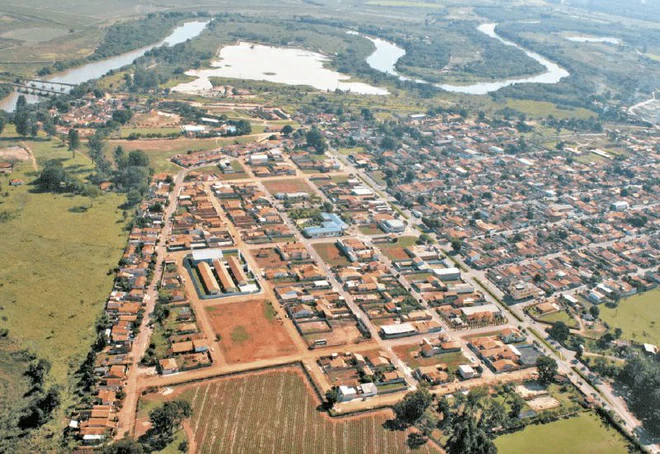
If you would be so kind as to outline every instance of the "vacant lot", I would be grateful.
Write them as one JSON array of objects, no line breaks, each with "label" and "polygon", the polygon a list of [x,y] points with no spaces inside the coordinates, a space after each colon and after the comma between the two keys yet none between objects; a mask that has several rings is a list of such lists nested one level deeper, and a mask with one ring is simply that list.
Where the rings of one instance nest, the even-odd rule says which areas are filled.
[{"label": "vacant lot", "polygon": [[295,354],[297,350],[281,322],[270,315],[272,313],[267,301],[258,300],[237,303],[223,304],[206,309],[215,333],[221,335],[220,346],[227,363],[248,362]]},{"label": "vacant lot", "polygon": [[568,326],[572,328],[578,328],[578,323],[566,310],[562,310],[557,312],[537,317],[538,320],[542,322],[551,324],[560,321],[564,322]]},{"label": "vacant lot", "polygon": [[[390,431],[383,428],[383,424],[392,417],[391,412],[385,411],[348,419],[332,419],[317,410],[320,401],[312,392],[308,383],[298,368],[289,368],[216,380],[188,387],[182,392],[173,394],[192,402],[193,416],[190,422],[194,438],[194,444],[200,453],[250,452],[325,453],[398,453],[410,452],[406,446],[407,433],[403,431]],[[427,445],[414,452],[427,454],[432,448]]]},{"label": "vacant lot", "polygon": [[429,357],[424,357],[420,354],[420,346],[416,344],[399,346],[393,348],[394,352],[408,365],[414,369],[423,366],[429,366],[443,363],[446,364],[450,372],[455,372],[459,365],[469,362],[461,352],[454,352],[446,353]]},{"label": "vacant lot", "polygon": [[594,453],[605,454],[624,453],[628,452],[625,441],[614,429],[602,423],[600,419],[592,413],[583,413],[578,416],[567,420],[562,420],[548,424],[530,426],[522,431],[502,436],[494,439],[499,452],[510,454],[533,452],[540,454],[579,453]]},{"label": "vacant lot", "polygon": [[648,342],[656,344],[660,344],[660,289],[656,289],[642,294],[633,296],[624,300],[620,301],[617,308],[609,308],[604,305],[599,306],[601,311],[600,318],[614,328],[618,327],[622,329],[624,338],[635,340],[639,342]]},{"label": "vacant lot", "polygon": [[334,242],[332,243],[318,243],[313,245],[313,247],[319,255],[328,265],[333,266],[344,266],[350,264],[349,260],[344,256]]},{"label": "vacant lot", "polygon": [[265,181],[264,185],[269,192],[274,195],[278,193],[288,193],[303,192],[311,195],[315,193],[313,190],[305,180],[301,179],[297,179],[288,179]]},{"label": "vacant lot", "polygon": [[410,259],[410,256],[403,250],[407,247],[414,245],[417,240],[417,237],[411,236],[404,236],[400,237],[396,243],[383,243],[376,245],[389,259],[394,261]]}]

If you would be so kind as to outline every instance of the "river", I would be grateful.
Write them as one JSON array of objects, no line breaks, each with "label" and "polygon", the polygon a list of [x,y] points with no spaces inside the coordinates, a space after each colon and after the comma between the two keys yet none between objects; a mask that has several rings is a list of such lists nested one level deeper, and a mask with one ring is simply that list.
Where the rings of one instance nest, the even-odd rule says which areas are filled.
[{"label": "river", "polygon": [[[70,84],[78,84],[102,77],[110,71],[118,69],[130,64],[151,49],[164,45],[172,46],[196,37],[204,30],[208,23],[207,21],[191,21],[183,24],[175,28],[170,35],[158,43],[151,45],[113,57],[93,62],[50,76],[43,80],[51,82],[58,82]],[[0,102],[0,109],[10,112],[14,110],[16,102],[20,93],[15,92]],[[34,103],[44,99],[37,96],[25,94],[26,98],[29,103]]]},{"label": "river", "polygon": [[[505,79],[491,82],[482,82],[465,85],[443,84],[432,84],[446,91],[460,93],[476,95],[484,95],[515,84],[532,83],[554,84],[559,82],[562,78],[568,77],[570,73],[555,63],[532,51],[523,48],[515,43],[500,37],[495,31],[496,23],[480,24],[478,30],[494,39],[498,40],[506,45],[515,47],[523,51],[528,56],[538,62],[546,68],[545,72],[531,76]],[[365,37],[372,41],[376,47],[375,52],[367,58],[367,62],[372,68],[385,73],[397,76],[400,80],[409,81],[412,80],[396,72],[395,65],[400,58],[405,55],[405,50],[390,42],[377,38]],[[420,80],[414,82],[431,84],[431,82]]]}]

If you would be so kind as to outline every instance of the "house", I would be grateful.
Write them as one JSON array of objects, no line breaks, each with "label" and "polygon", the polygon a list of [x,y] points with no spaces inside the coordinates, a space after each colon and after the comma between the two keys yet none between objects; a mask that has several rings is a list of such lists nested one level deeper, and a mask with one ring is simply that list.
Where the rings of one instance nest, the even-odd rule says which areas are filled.
[{"label": "house", "polygon": [[341,236],[348,226],[336,213],[327,213],[323,212],[320,216],[322,217],[323,221],[321,226],[311,227],[305,228],[302,233],[308,238],[320,238]]},{"label": "house", "polygon": [[412,324],[408,323],[403,323],[399,324],[395,324],[385,325],[381,326],[380,332],[382,337],[387,339],[392,338],[402,337],[414,335],[418,333],[418,331]]},{"label": "house", "polygon": [[415,372],[416,376],[420,379],[428,382],[435,385],[445,383],[449,380],[449,375],[446,370],[447,368],[445,364],[440,364],[438,365],[426,366],[422,366],[418,368]]},{"label": "house", "polygon": [[8,174],[12,172],[13,170],[13,164],[9,162],[0,162],[0,174]]},{"label": "house", "polygon": [[174,358],[169,358],[158,361],[162,375],[168,375],[176,373],[179,371],[177,363]]},{"label": "house", "polygon": [[469,365],[460,365],[458,368],[458,372],[460,376],[464,379],[469,379],[473,378],[477,375],[475,370]]},{"label": "house", "polygon": [[385,232],[390,233],[402,233],[405,231],[406,225],[403,221],[396,219],[386,219],[381,221],[379,225]]},{"label": "house", "polygon": [[434,276],[443,281],[456,281],[460,279],[461,275],[461,270],[455,267],[447,268],[433,269]]},{"label": "house", "polygon": [[314,312],[311,307],[305,304],[299,304],[290,309],[291,316],[295,319],[304,318],[308,318],[313,316]]},{"label": "house", "polygon": [[499,338],[506,344],[523,342],[526,340],[526,336],[516,329],[510,328],[506,328],[500,332]]},{"label": "house", "polygon": [[347,386],[339,386],[337,393],[337,398],[339,402],[346,402],[354,399],[358,397],[356,388]]},{"label": "house", "polygon": [[377,387],[374,383],[363,383],[357,387],[357,390],[360,396],[364,398],[369,397],[376,396],[378,392]]}]

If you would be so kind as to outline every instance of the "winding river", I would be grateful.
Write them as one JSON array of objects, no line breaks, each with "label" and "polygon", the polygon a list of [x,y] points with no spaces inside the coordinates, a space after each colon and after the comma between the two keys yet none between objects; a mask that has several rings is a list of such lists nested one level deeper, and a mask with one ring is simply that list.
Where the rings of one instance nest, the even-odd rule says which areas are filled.
[{"label": "winding river", "polygon": [[[501,37],[494,31],[497,24],[493,23],[479,25],[478,30],[492,38],[498,40],[506,45],[515,47],[523,51],[528,56],[538,62],[546,68],[545,72],[531,76],[505,79],[491,82],[481,82],[467,85],[437,84],[433,85],[446,91],[475,95],[484,95],[515,84],[532,83],[554,84],[559,82],[562,78],[568,77],[570,73],[555,63],[532,51],[523,48],[515,43]],[[373,69],[396,76],[401,80],[406,81],[413,80],[397,73],[395,67],[398,60],[405,55],[405,50],[390,42],[381,39],[364,36],[373,42],[376,47],[375,52],[367,58],[367,62]],[[414,80],[419,83],[432,83],[424,80]]]},{"label": "winding river", "polygon": [[[50,82],[58,82],[70,84],[78,84],[102,77],[110,71],[118,69],[124,66],[128,65],[151,49],[164,45],[171,46],[184,42],[197,36],[204,30],[208,23],[207,21],[191,21],[183,24],[175,28],[170,35],[158,43],[151,45],[113,57],[93,62],[51,76],[43,80]],[[8,111],[13,111],[19,94],[15,92],[0,102],[0,109]],[[41,98],[37,96],[25,94],[26,98],[29,103],[33,103],[38,102]]]}]

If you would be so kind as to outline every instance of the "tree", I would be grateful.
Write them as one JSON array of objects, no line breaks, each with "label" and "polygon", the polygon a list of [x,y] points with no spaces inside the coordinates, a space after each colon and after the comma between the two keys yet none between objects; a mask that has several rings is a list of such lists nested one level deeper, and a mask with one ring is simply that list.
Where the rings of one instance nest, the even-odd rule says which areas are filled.
[{"label": "tree", "polygon": [[26,136],[29,135],[31,129],[30,124],[30,117],[26,99],[24,95],[20,95],[17,101],[13,121],[15,125],[17,133],[22,136]]},{"label": "tree", "polygon": [[428,438],[419,432],[416,431],[409,434],[407,440],[407,444],[410,449],[414,450],[419,448],[427,443]]},{"label": "tree", "polygon": [[463,414],[456,418],[452,426],[451,435],[447,441],[445,449],[448,454],[497,454],[497,449],[492,441],[483,430],[479,426],[474,416],[467,412],[463,412]]},{"label": "tree", "polygon": [[56,160],[51,160],[46,163],[40,175],[35,182],[39,190],[45,192],[62,192],[66,190],[70,180],[61,162]]},{"label": "tree", "polygon": [[539,382],[544,384],[548,384],[554,381],[554,377],[558,371],[558,367],[557,363],[554,359],[546,355],[542,355],[536,358],[536,366],[538,371],[539,377]]},{"label": "tree", "polygon": [[137,441],[129,438],[125,438],[109,445],[103,447],[100,452],[103,454],[142,454],[145,452],[141,444]]},{"label": "tree", "polygon": [[452,248],[455,253],[459,253],[462,248],[462,242],[460,239],[456,238],[452,238],[451,241],[451,246]]},{"label": "tree", "polygon": [[397,421],[405,425],[412,425],[422,416],[432,401],[431,395],[425,389],[420,389],[406,395],[403,400],[394,405],[393,409],[395,413]]},{"label": "tree", "polygon": [[565,323],[561,321],[556,321],[547,331],[549,335],[560,343],[564,343],[568,338],[570,334],[570,331],[568,327]]},{"label": "tree", "polygon": [[306,143],[308,147],[315,149],[318,154],[323,154],[328,149],[328,145],[320,130],[314,125],[306,134]]},{"label": "tree", "polygon": [[69,151],[73,151],[75,158],[75,150],[77,150],[80,146],[80,137],[78,131],[75,129],[70,129],[67,138],[67,142]]},{"label": "tree", "polygon": [[182,400],[174,400],[176,401],[166,402],[162,406],[150,411],[149,416],[152,426],[143,436],[140,440],[147,448],[147,450],[154,451],[162,450],[166,446],[174,440],[174,432],[185,418],[191,417],[192,413],[192,409],[189,402]]},{"label": "tree", "polygon": [[128,162],[129,162],[123,149],[121,146],[117,146],[113,154],[114,156],[114,160],[118,170],[122,170],[129,166]]},{"label": "tree", "polygon": [[600,311],[599,307],[594,305],[590,307],[589,312],[594,319],[598,319],[599,315],[600,315]]},{"label": "tree", "polygon": [[142,199],[142,195],[136,190],[132,190],[128,192],[127,197],[127,205],[129,206],[133,206],[138,204]]},{"label": "tree", "polygon": [[281,129],[281,133],[286,136],[289,136],[293,131],[293,127],[290,125],[286,125]]},{"label": "tree", "polygon": [[123,109],[121,110],[117,110],[113,111],[112,115],[112,119],[122,125],[124,125],[129,121],[130,121],[133,115],[132,111],[127,109]]},{"label": "tree", "polygon": [[146,153],[140,150],[135,150],[130,152],[129,151],[128,160],[128,166],[137,167],[149,167],[149,159]]},{"label": "tree", "polygon": [[251,134],[252,130],[251,124],[248,120],[242,119],[244,120],[239,120],[235,125],[236,131],[236,135],[247,135]]},{"label": "tree", "polygon": [[337,389],[334,387],[326,391],[325,395],[326,401],[329,407],[331,409],[338,400],[338,394]]}]

